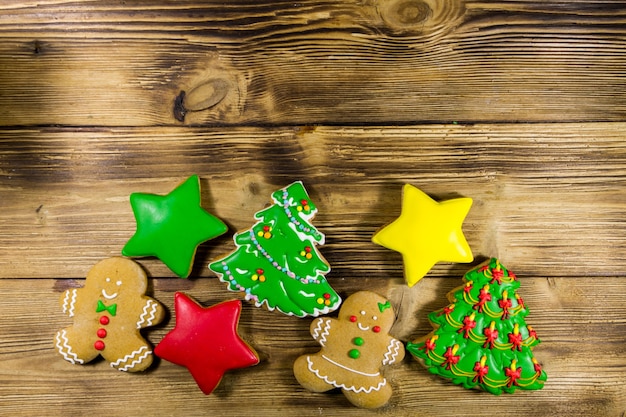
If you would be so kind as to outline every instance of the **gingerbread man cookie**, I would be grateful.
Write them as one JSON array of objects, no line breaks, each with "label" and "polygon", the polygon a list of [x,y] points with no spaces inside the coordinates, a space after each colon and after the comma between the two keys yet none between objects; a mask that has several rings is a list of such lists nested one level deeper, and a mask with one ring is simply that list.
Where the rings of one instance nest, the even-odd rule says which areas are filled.
[{"label": "gingerbread man cookie", "polygon": [[88,272],[84,288],[66,290],[59,300],[64,312],[74,319],[73,326],[60,330],[56,336],[57,349],[66,360],[74,364],[83,364],[91,361],[100,355],[110,362],[111,366],[121,371],[135,372],[144,370],[149,367],[153,359],[151,345],[140,335],[140,329],[157,324],[164,318],[164,307],[152,298],[145,296],[147,285],[147,277],[142,268],[132,260],[120,257],[114,257],[100,261]]},{"label": "gingerbread man cookie", "polygon": [[388,382],[381,374],[381,367],[401,361],[404,357],[405,351],[402,343],[388,334],[395,320],[395,314],[389,301],[375,293],[367,291],[360,291],[347,298],[340,309],[338,318],[319,318],[313,321],[310,328],[312,336],[323,347],[318,353],[299,357],[294,364],[294,374],[299,383],[310,391],[323,392],[340,387],[348,400],[356,406],[366,408],[377,408],[386,404],[392,395],[392,389]]}]

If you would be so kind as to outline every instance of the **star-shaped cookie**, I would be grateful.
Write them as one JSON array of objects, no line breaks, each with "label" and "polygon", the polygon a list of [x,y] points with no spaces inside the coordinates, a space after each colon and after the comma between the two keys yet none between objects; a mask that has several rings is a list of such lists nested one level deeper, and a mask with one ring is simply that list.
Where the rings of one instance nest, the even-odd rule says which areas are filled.
[{"label": "star-shaped cookie", "polygon": [[219,219],[206,211],[201,207],[200,184],[198,176],[194,175],[165,196],[141,193],[133,193],[130,197],[130,201],[137,223],[137,231],[126,244],[121,253],[128,257],[156,256],[172,270],[178,276],[184,278],[189,277],[197,248],[201,243],[219,236],[227,231],[227,226]]},{"label": "star-shaped cookie", "polygon": [[183,293],[177,292],[175,296],[175,303],[176,325],[155,348],[154,352],[158,357],[187,368],[202,391],[207,395],[211,393],[219,383],[224,373],[229,370],[252,366],[259,363],[259,358],[255,351],[240,338],[237,331],[238,322],[242,306],[241,301],[235,300],[227,301],[207,308],[203,308]]},{"label": "star-shaped cookie", "polygon": [[372,239],[374,243],[401,253],[403,257],[406,281],[409,287],[415,285],[439,261],[467,263],[473,261],[471,250],[462,232],[462,224],[472,204],[472,198],[459,198],[440,202],[436,202],[416,187],[406,184],[403,189],[403,198],[401,215],[394,221],[377,232]]}]

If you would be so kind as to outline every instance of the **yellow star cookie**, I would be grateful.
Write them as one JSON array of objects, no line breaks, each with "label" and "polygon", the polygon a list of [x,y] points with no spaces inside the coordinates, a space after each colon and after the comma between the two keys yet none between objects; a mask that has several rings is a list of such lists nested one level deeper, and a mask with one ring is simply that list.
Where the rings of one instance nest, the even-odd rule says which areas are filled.
[{"label": "yellow star cookie", "polygon": [[406,184],[403,189],[402,214],[394,221],[377,232],[372,238],[373,242],[389,249],[402,253],[405,269],[405,277],[409,287],[415,285],[439,261],[468,263],[473,261],[473,255],[461,229],[464,220],[472,204],[472,198],[459,198],[440,202],[436,202],[416,187]]}]

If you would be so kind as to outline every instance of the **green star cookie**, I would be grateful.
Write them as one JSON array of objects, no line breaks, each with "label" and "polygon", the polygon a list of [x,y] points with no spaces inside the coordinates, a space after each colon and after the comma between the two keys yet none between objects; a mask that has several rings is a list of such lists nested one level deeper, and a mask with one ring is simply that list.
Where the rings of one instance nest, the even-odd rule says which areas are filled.
[{"label": "green star cookie", "polygon": [[122,249],[122,254],[130,257],[153,256],[157,257],[164,263],[177,275],[182,278],[187,278],[191,272],[194,257],[198,246],[202,243],[223,234],[227,231],[227,227],[221,220],[204,210],[200,204],[200,184],[198,176],[194,175],[165,196],[141,193],[131,193],[130,201],[137,223],[137,229],[135,233]]}]

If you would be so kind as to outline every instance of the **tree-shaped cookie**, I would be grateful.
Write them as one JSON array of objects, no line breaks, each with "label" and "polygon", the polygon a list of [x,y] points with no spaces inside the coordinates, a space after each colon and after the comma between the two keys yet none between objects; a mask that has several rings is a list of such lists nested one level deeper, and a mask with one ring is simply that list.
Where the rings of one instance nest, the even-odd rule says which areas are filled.
[{"label": "tree-shaped cookie", "polygon": [[498,260],[494,258],[464,275],[465,285],[452,291],[447,295],[452,304],[430,314],[429,318],[435,330],[426,336],[406,345],[407,350],[422,361],[431,373],[439,375],[467,388],[480,388],[493,394],[512,393],[517,389],[534,390],[542,388],[548,377],[533,355],[532,348],[539,343],[536,332],[524,321],[529,311],[516,290],[521,286],[515,275],[500,264]]},{"label": "tree-shaped cookie", "polygon": [[74,319],[73,326],[60,330],[56,336],[56,348],[66,360],[74,364],[86,364],[100,355],[110,362],[111,367],[123,371],[135,372],[144,370],[150,366],[153,358],[151,346],[140,334],[140,329],[158,324],[164,318],[164,307],[155,300],[145,295],[147,287],[147,276],[138,264],[129,259],[118,257],[114,257],[100,261],[89,271],[83,288],[65,290],[60,299],[60,303],[64,312]]},{"label": "tree-shaped cookie", "polygon": [[245,291],[245,298],[254,301],[257,307],[265,304],[269,310],[277,309],[286,314],[300,317],[324,314],[334,310],[339,306],[341,299],[326,281],[325,276],[330,270],[330,266],[318,251],[316,245],[324,244],[324,235],[309,222],[317,211],[315,204],[311,201],[302,183],[298,181],[272,194],[273,205],[254,214],[258,221],[251,229],[235,234],[234,239],[237,249],[226,257],[210,264],[209,268],[219,276],[220,280],[228,284],[229,291]]},{"label": "tree-shaped cookie", "polygon": [[300,356],[294,364],[294,375],[302,386],[313,392],[325,392],[335,388],[340,388],[348,400],[355,405],[364,408],[376,408],[385,405],[392,395],[392,389],[387,380],[381,375],[381,367],[402,361],[405,352],[403,344],[388,334],[395,320],[395,314],[389,301],[376,293],[363,290],[352,295],[345,300],[339,312],[338,318],[317,318],[310,326],[311,335],[323,348],[315,354]]}]

